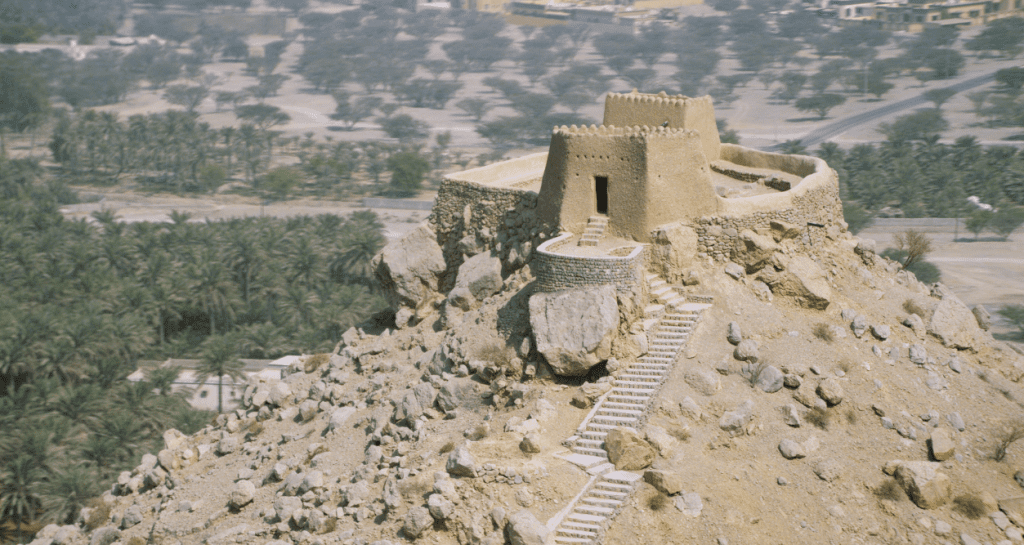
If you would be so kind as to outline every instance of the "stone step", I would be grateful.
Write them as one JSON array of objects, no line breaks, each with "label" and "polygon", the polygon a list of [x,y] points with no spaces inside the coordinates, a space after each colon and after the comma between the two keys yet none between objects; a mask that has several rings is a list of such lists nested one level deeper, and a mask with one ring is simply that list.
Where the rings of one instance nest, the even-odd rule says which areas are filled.
[{"label": "stone step", "polygon": [[620,395],[611,395],[606,399],[629,404],[642,406],[646,406],[646,402],[651,398],[647,397],[636,396]]},{"label": "stone step", "polygon": [[599,415],[602,416],[610,416],[617,417],[625,415],[640,416],[644,414],[642,410],[628,409],[607,408],[602,407],[598,411],[595,416]]},{"label": "stone step", "polygon": [[592,544],[594,540],[587,538],[582,538],[562,536],[556,536],[554,539],[555,543],[578,544]]},{"label": "stone step", "polygon": [[599,431],[585,431],[581,433],[581,438],[595,440],[599,439],[603,441],[607,434],[607,432]]},{"label": "stone step", "polygon": [[616,507],[622,504],[621,500],[605,498],[601,498],[592,496],[588,496],[581,499],[580,501],[588,504],[609,507]]},{"label": "stone step", "polygon": [[645,280],[648,282],[654,281],[659,279],[660,277],[656,274],[649,273],[645,273]]},{"label": "stone step", "polygon": [[633,403],[629,403],[613,402],[607,401],[601,404],[601,408],[619,409],[632,410],[643,410],[646,406],[643,404]]},{"label": "stone step", "polygon": [[615,379],[615,385],[619,387],[630,387],[641,390],[649,390],[652,394],[654,390],[651,387],[653,383],[636,381],[621,380]]},{"label": "stone step", "polygon": [[591,456],[597,457],[601,457],[607,459],[607,453],[605,450],[586,447],[577,446],[573,448],[574,452],[581,454],[585,454]]},{"label": "stone step", "polygon": [[608,518],[600,515],[596,515],[581,513],[574,512],[569,514],[566,518],[573,521],[588,522],[590,523],[601,524]]},{"label": "stone step", "polygon": [[589,493],[606,497],[613,498],[623,499],[623,500],[629,496],[628,492],[617,490],[606,490],[595,487],[590,490]]},{"label": "stone step", "polygon": [[615,510],[614,508],[600,506],[596,505],[584,504],[577,504],[575,511],[583,513],[590,513],[599,514],[610,515],[614,514]]},{"label": "stone step", "polygon": [[619,380],[625,380],[645,382],[658,382],[662,375],[660,372],[654,372],[658,374],[653,375],[649,374],[635,374],[631,373],[627,374],[623,374],[619,376]]},{"label": "stone step", "polygon": [[656,377],[662,377],[668,374],[668,369],[651,369],[633,366],[627,370],[627,375],[632,375]]},{"label": "stone step", "polygon": [[638,421],[638,419],[634,417],[625,417],[605,415],[598,414],[593,417],[591,421],[596,421],[599,423],[605,423],[609,422],[616,423],[634,423]]},{"label": "stone step", "polygon": [[628,427],[633,427],[632,425],[626,424],[605,424],[590,422],[592,423],[588,423],[588,431],[592,430],[590,429],[601,431],[599,430],[609,431],[617,427],[623,426]]},{"label": "stone step", "polygon": [[635,397],[649,396],[653,394],[655,390],[648,388],[619,387],[612,389],[613,395],[627,395]]},{"label": "stone step", "polygon": [[644,310],[645,315],[651,315],[658,314],[659,316],[663,313],[665,309],[664,305],[658,304],[652,304],[646,306]]},{"label": "stone step", "polygon": [[557,532],[561,536],[584,538],[592,538],[597,536],[597,533],[589,530],[580,529],[560,526]]},{"label": "stone step", "polygon": [[593,475],[602,475],[611,471],[615,471],[615,467],[613,464],[606,462],[590,468],[586,470],[588,474]]},{"label": "stone step", "polygon": [[633,490],[632,484],[627,484],[616,482],[612,482],[605,480],[596,482],[593,488],[598,489],[624,493],[628,495]]},{"label": "stone step", "polygon": [[583,530],[594,531],[594,532],[598,531],[602,528],[598,525],[590,523],[573,521],[563,521],[561,527],[573,528]]},{"label": "stone step", "polygon": [[607,224],[609,220],[608,216],[598,215],[596,216],[592,216],[588,217],[588,222],[595,223],[602,223]]},{"label": "stone step", "polygon": [[586,448],[601,449],[604,443],[604,439],[588,439],[580,438],[575,441],[576,446],[584,447]]},{"label": "stone step", "polygon": [[620,484],[632,485],[643,477],[640,474],[624,471],[615,471],[604,475],[604,482],[610,482]]},{"label": "stone step", "polygon": [[581,246],[597,246],[597,241],[582,240],[581,238],[578,245]]},{"label": "stone step", "polygon": [[650,356],[642,356],[641,359],[641,363],[650,364],[663,364],[667,365],[675,359],[672,357]]}]

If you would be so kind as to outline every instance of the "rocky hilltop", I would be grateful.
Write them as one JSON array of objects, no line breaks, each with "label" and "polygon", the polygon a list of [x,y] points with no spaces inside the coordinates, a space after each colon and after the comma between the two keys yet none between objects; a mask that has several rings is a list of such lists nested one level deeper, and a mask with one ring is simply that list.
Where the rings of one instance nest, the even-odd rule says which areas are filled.
[{"label": "rocky hilltop", "polygon": [[[621,338],[625,312],[608,289],[588,288],[561,302],[546,301],[548,317],[595,314],[591,322],[537,321],[529,263],[506,277],[487,251],[460,274],[450,293],[467,300],[458,310],[399,329],[348,332],[336,353],[307,356],[280,381],[250,383],[240,408],[193,436],[166,431],[165,448],[122,475],[98,505],[83,511],[79,526],[45,527],[33,544],[244,543],[445,543],[474,544],[578,542],[633,543],[1018,543],[1024,526],[1024,474],[1015,474],[1024,457],[1012,440],[1020,435],[1022,356],[991,337],[984,309],[971,310],[941,284],[927,286],[874,252],[872,243],[836,229],[810,250],[780,224],[772,232],[749,232],[726,264],[707,258],[693,263],[674,290],[714,300],[702,313],[641,419],[606,435],[607,465],[575,453],[564,445],[628,369],[608,346]],[[583,376],[559,377],[547,362],[537,335],[574,346],[582,359],[601,360]],[[431,275],[429,245],[391,261],[391,276]],[[590,496],[606,507],[571,535],[563,523]],[[595,493],[600,467],[642,477]],[[656,298],[661,286],[648,286],[649,297]]]}]

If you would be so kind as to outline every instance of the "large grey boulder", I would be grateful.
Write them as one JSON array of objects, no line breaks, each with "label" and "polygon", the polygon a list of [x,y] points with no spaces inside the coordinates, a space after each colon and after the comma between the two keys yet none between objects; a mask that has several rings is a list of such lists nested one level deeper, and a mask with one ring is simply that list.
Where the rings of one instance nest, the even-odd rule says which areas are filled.
[{"label": "large grey boulder", "polygon": [[933,294],[942,298],[936,307],[928,324],[928,332],[942,342],[947,348],[970,349],[975,349],[978,345],[982,336],[981,329],[978,324],[978,320],[968,307],[947,288],[940,284],[936,284],[933,290]]},{"label": "large grey boulder", "polygon": [[371,265],[376,281],[381,287],[390,307],[396,311],[403,307],[416,308],[425,300],[433,296],[439,289],[438,281],[440,276],[446,269],[446,265],[441,247],[437,244],[435,233],[424,223],[401,239],[390,243],[372,259]]},{"label": "large grey boulder", "polygon": [[434,519],[427,507],[418,506],[411,509],[406,516],[403,527],[403,532],[406,538],[416,539],[427,529],[433,526]]},{"label": "large grey boulder", "polygon": [[248,480],[241,480],[234,484],[229,495],[229,503],[232,508],[238,509],[250,503],[254,500],[256,489],[255,484]]},{"label": "large grey boulder", "polygon": [[477,471],[475,461],[467,447],[464,445],[453,450],[449,456],[446,466],[447,473],[452,476],[459,477],[476,477]]},{"label": "large grey boulder", "polygon": [[764,267],[779,248],[778,244],[771,237],[759,235],[750,230],[743,230],[739,235],[732,253],[733,261],[745,267],[746,273],[752,273]]},{"label": "large grey boulder", "polygon": [[512,545],[544,545],[550,532],[550,530],[542,523],[528,510],[524,509],[510,516],[506,528],[507,534]]},{"label": "large grey boulder", "polygon": [[483,300],[499,291],[503,284],[501,273],[502,265],[500,258],[490,253],[480,253],[465,261],[459,268],[453,293],[457,290],[465,290],[474,300],[470,304]]},{"label": "large grey boulder", "polygon": [[635,429],[624,427],[618,427],[609,431],[605,439],[605,444],[609,460],[619,470],[635,471],[649,467],[654,461],[656,454],[654,448],[642,438]]},{"label": "large grey boulder", "polygon": [[615,288],[609,285],[595,287],[571,289],[548,293],[537,293],[531,296],[529,302],[530,322],[537,349],[545,358],[556,374],[563,376],[582,376],[593,366],[610,357],[612,343],[618,332],[619,316]]},{"label": "large grey boulder", "polygon": [[991,315],[984,306],[979,304],[974,306],[972,310],[979,327],[983,330],[988,331],[991,327]]},{"label": "large grey boulder", "polygon": [[766,267],[758,274],[758,279],[767,283],[775,295],[792,296],[801,306],[812,309],[823,310],[828,307],[833,294],[824,272],[816,262],[804,256],[795,256],[787,261],[783,260],[784,271],[777,271],[772,267]]},{"label": "large grey boulder", "polygon": [[112,526],[105,526],[94,531],[90,540],[90,545],[109,545],[119,540],[121,535],[121,531]]},{"label": "large grey boulder", "polygon": [[894,475],[896,480],[904,490],[909,498],[919,507],[923,509],[932,509],[943,505],[949,501],[951,493],[951,485],[949,477],[938,471],[940,464],[936,462],[916,461],[912,462],[905,462],[899,465]]}]

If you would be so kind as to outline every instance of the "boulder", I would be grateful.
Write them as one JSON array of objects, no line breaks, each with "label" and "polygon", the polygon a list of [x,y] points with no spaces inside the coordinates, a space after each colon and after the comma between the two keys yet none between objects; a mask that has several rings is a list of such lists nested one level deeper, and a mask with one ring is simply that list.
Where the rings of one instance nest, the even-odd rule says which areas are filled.
[{"label": "boulder", "polygon": [[748,400],[732,411],[728,411],[724,413],[719,422],[720,428],[725,431],[739,431],[746,427],[752,419],[752,413],[754,406],[753,400]]},{"label": "boulder", "polygon": [[780,370],[773,366],[769,365],[761,370],[756,380],[755,386],[766,393],[774,393],[782,389],[784,385],[784,375]]},{"label": "boulder", "polygon": [[92,536],[89,542],[90,545],[109,545],[119,540],[121,536],[121,532],[116,527],[110,526],[106,526],[93,531]]},{"label": "boulder", "polygon": [[743,340],[741,330],[739,324],[734,321],[728,324],[727,333],[727,341],[734,345],[737,345]]},{"label": "boulder", "polygon": [[469,379],[452,378],[442,384],[439,392],[436,398],[436,403],[441,410],[448,412],[458,408],[463,402],[463,400],[473,388],[472,384]]},{"label": "boulder", "polygon": [[1016,525],[1024,527],[1024,497],[1015,497],[1013,498],[1002,499],[998,500],[998,508]]},{"label": "boulder", "polygon": [[332,431],[341,429],[352,415],[356,412],[355,407],[347,406],[335,409],[331,415],[327,429],[328,431]]},{"label": "boulder", "polygon": [[941,427],[933,429],[929,441],[929,445],[933,459],[937,461],[944,461],[952,457],[955,453],[955,444],[948,430]]},{"label": "boulder", "polygon": [[453,514],[454,504],[441,494],[436,493],[430,495],[428,498],[428,509],[431,515],[435,520],[442,521],[447,520]]},{"label": "boulder", "polygon": [[868,326],[867,319],[862,315],[858,315],[853,318],[851,322],[851,328],[856,338],[861,338],[867,330]]},{"label": "boulder", "polygon": [[775,271],[773,267],[765,267],[759,275],[757,279],[766,282],[775,295],[792,296],[802,307],[819,310],[824,310],[829,304],[833,295],[824,272],[816,262],[804,256],[795,256],[788,260],[780,260],[784,267],[784,271]]},{"label": "boulder", "polygon": [[887,325],[882,325],[872,324],[871,327],[871,332],[874,337],[880,340],[886,340],[891,334],[891,328]]},{"label": "boulder", "polygon": [[940,464],[936,462],[915,461],[913,462],[904,462],[898,466],[895,472],[895,478],[911,500],[919,507],[923,509],[932,509],[943,505],[949,501],[951,493],[951,487],[950,478],[939,471]]},{"label": "boulder", "polygon": [[136,504],[128,507],[124,513],[121,520],[121,529],[129,529],[141,523],[143,519],[143,515],[141,507]]},{"label": "boulder", "polygon": [[524,509],[510,516],[506,526],[506,532],[512,545],[544,545],[551,531],[542,523],[528,510]]},{"label": "boulder", "polygon": [[525,453],[530,454],[535,454],[541,452],[540,435],[534,432],[532,433],[527,433],[520,443],[520,450]]},{"label": "boulder", "polygon": [[469,293],[476,302],[481,301],[498,292],[503,286],[501,261],[498,256],[488,252],[478,254],[465,261],[459,268],[453,290],[464,290]]},{"label": "boulder", "polygon": [[424,408],[420,405],[419,400],[413,391],[408,391],[401,399],[395,408],[394,417],[395,422],[412,426],[416,419],[423,414]]},{"label": "boulder", "polygon": [[681,273],[693,263],[699,244],[697,232],[691,227],[677,223],[658,228],[653,235],[653,243],[649,246],[647,255],[653,269],[663,276],[670,283],[686,282]]},{"label": "boulder", "polygon": [[909,358],[912,363],[919,365],[923,365],[927,363],[928,359],[927,352],[925,346],[921,344],[912,344],[909,348]]},{"label": "boulder", "polygon": [[759,360],[759,347],[757,341],[750,339],[742,340],[736,347],[733,354],[735,359],[746,362],[755,363]]},{"label": "boulder", "polygon": [[673,472],[658,470],[647,470],[644,474],[644,481],[650,484],[659,491],[667,495],[675,495],[680,493],[683,489],[683,482],[679,475]]},{"label": "boulder", "polygon": [[842,402],[844,394],[843,390],[838,380],[832,377],[830,377],[821,381],[818,385],[816,392],[820,398],[826,402],[830,406],[838,405]]},{"label": "boulder", "polygon": [[186,445],[188,437],[174,428],[166,430],[163,434],[163,438],[166,450],[175,451]]},{"label": "boulder", "polygon": [[254,500],[256,489],[255,484],[248,480],[242,480],[235,483],[232,488],[229,495],[229,504],[233,509],[238,509],[250,503]]},{"label": "boulder", "polygon": [[737,264],[732,262],[729,262],[725,265],[724,270],[725,274],[737,280],[741,279],[745,276],[745,272],[744,268]]},{"label": "boulder", "polygon": [[669,458],[673,449],[679,441],[671,436],[664,428],[649,423],[645,428],[644,433],[645,438],[648,443],[655,448],[660,455],[665,458]]},{"label": "boulder", "polygon": [[416,308],[424,301],[434,296],[439,288],[439,278],[446,269],[446,265],[441,247],[436,243],[436,235],[428,225],[423,224],[399,240],[389,243],[370,263],[375,278],[391,308],[396,311],[402,307]]},{"label": "boulder", "polygon": [[616,292],[612,285],[572,289],[548,293],[536,293],[529,298],[530,322],[537,350],[542,354],[555,373],[562,376],[578,376],[586,374],[589,369],[611,356],[612,343],[618,332],[619,316]]},{"label": "boulder", "polygon": [[915,313],[916,314],[911,314],[903,321],[903,325],[911,329],[918,337],[922,337],[926,332],[926,328],[923,319]]},{"label": "boulder", "polygon": [[476,477],[477,471],[474,459],[467,446],[463,445],[456,448],[451,453],[446,464],[446,469],[449,475],[457,477]]},{"label": "boulder", "polygon": [[428,508],[421,506],[411,508],[405,518],[403,526],[403,532],[406,538],[415,539],[421,536],[424,531],[432,527],[434,523],[434,519]]},{"label": "boulder", "polygon": [[988,331],[991,327],[991,316],[985,307],[979,304],[974,306],[971,310],[975,317],[979,327],[983,330]]},{"label": "boulder", "polygon": [[743,266],[746,273],[753,273],[763,268],[779,248],[778,244],[770,237],[759,235],[750,230],[743,230],[739,235],[732,253],[733,261]]},{"label": "boulder", "polygon": [[780,453],[787,459],[794,459],[806,457],[806,452],[801,444],[791,439],[783,439],[778,446]]},{"label": "boulder", "polygon": [[939,288],[932,290],[941,296],[941,300],[936,307],[928,324],[928,332],[942,342],[947,348],[968,349],[975,349],[980,341],[981,329],[975,316],[963,302],[941,284],[937,284]]},{"label": "boulder", "polygon": [[640,470],[650,466],[653,462],[656,454],[653,448],[639,434],[635,429],[623,427],[617,427],[609,431],[605,439],[605,447],[608,452],[608,460],[615,465],[616,469],[632,471]]},{"label": "boulder", "polygon": [[714,395],[717,391],[721,389],[721,380],[715,371],[708,369],[689,369],[684,376],[686,383],[703,395],[708,396]]},{"label": "boulder", "polygon": [[276,381],[271,384],[268,400],[272,405],[279,407],[283,407],[287,405],[291,402],[292,392],[288,383],[281,381]]},{"label": "boulder", "polygon": [[803,231],[800,226],[796,225],[780,220],[773,220],[769,223],[773,239],[777,242],[780,242],[786,239],[797,238],[801,236]]}]

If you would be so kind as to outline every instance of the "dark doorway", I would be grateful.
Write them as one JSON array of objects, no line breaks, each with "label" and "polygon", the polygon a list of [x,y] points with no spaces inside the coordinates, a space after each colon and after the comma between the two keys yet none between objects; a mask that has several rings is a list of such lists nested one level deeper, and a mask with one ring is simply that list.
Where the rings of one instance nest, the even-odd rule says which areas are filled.
[{"label": "dark doorway", "polygon": [[597,206],[597,213],[602,214],[608,214],[608,176],[596,176],[595,179],[596,198]]}]

